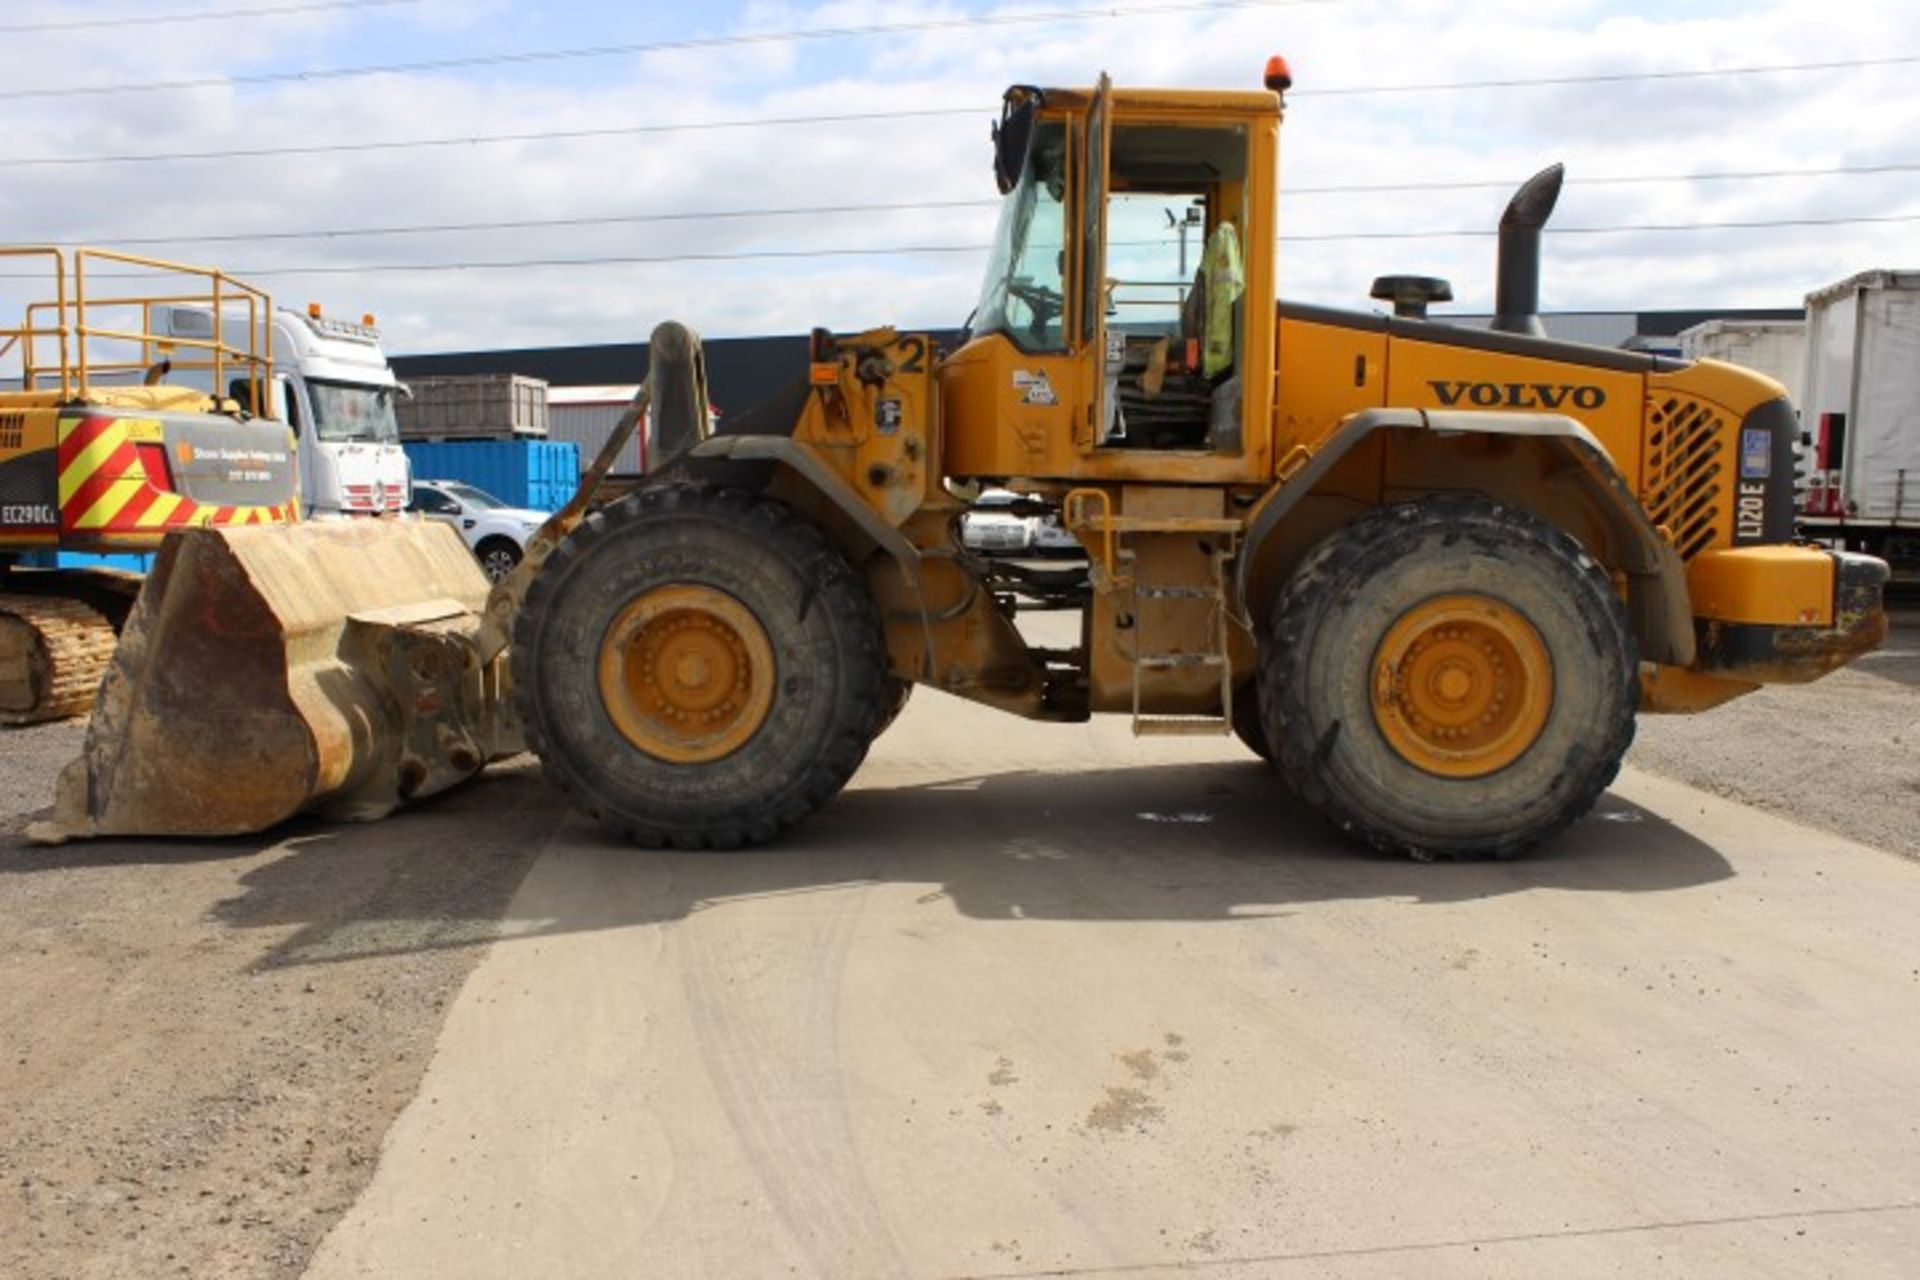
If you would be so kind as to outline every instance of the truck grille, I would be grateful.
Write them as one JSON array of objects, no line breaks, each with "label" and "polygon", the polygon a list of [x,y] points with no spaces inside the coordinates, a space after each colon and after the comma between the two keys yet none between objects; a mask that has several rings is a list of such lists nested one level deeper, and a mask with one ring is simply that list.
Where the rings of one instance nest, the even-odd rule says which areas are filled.
[{"label": "truck grille", "polygon": [[1688,558],[1712,544],[1721,527],[1724,508],[1722,477],[1726,471],[1723,459],[1733,424],[1707,403],[1676,395],[1649,400],[1641,500],[1653,524],[1667,528],[1681,557]]}]

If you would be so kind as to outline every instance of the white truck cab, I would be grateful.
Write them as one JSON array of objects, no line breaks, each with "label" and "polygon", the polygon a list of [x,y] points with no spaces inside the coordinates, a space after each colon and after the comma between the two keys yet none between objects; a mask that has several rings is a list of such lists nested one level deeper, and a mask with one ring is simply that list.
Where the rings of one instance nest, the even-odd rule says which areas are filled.
[{"label": "white truck cab", "polygon": [[[272,317],[273,399],[276,411],[296,433],[302,516],[308,519],[403,511],[410,500],[411,468],[400,442],[394,402],[405,391],[386,360],[371,315],[355,321],[329,316],[315,303],[304,312],[277,306]],[[152,322],[156,333],[203,340],[211,336],[211,316],[206,306],[161,306]],[[230,313],[225,316],[228,344],[244,346],[245,318]],[[191,383],[208,379],[205,370],[186,371],[169,380]]]}]

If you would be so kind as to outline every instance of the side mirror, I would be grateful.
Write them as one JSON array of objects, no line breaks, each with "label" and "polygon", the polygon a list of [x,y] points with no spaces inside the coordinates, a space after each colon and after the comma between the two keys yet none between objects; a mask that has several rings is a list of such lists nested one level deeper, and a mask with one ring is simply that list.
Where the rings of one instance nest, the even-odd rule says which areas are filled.
[{"label": "side mirror", "polygon": [[300,434],[301,428],[296,415],[290,411],[293,399],[291,392],[291,379],[285,374],[276,374],[270,386],[269,403],[269,414],[276,420],[287,423],[296,437]]},{"label": "side mirror", "polygon": [[1042,96],[1038,89],[1024,86],[1016,86],[1008,90],[1003,100],[1002,120],[992,129],[995,179],[999,192],[1004,196],[1013,190],[1025,168],[1034,133],[1035,118]]}]

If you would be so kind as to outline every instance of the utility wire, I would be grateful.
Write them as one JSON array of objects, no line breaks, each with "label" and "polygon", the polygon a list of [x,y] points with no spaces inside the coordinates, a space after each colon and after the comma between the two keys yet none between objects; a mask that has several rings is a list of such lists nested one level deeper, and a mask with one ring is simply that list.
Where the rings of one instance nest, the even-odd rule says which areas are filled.
[{"label": "utility wire", "polygon": [[[996,208],[1002,201],[989,199],[948,200],[797,206],[756,209],[720,209],[487,221],[410,224],[369,227],[218,233],[141,237],[99,236],[86,240],[43,240],[34,242],[66,246],[110,242],[118,247],[346,239],[388,236],[573,228],[654,223],[692,222],[946,210]],[[1621,175],[1569,180],[1569,185],[1641,184],[1828,176],[1920,171],[1920,162],[1877,165],[1656,175]],[[1282,198],[1301,195],[1366,194],[1396,191],[1507,189],[1518,184],[1513,178],[1452,182],[1412,182],[1287,188]]]},{"label": "utility wire", "polygon": [[[1281,7],[1338,2],[1334,0],[1168,0],[1162,3],[1100,9],[1076,9],[802,29],[567,49],[517,51],[410,62],[100,85],[76,85],[0,92],[0,101],[322,81],[392,74],[442,71],[778,43],[922,33],[963,28],[1054,24],[1175,13]],[[1289,91],[1296,97],[1373,95],[1681,80],[1893,66],[1920,62],[1920,54],[1729,67],[1501,78],[1479,80],[1302,88]]]},{"label": "utility wire", "polygon": [[65,20],[0,25],[0,34],[33,34],[98,29],[180,24],[262,18],[391,7],[420,3],[422,0],[314,0],[314,2],[241,9]]},{"label": "utility wire", "polygon": [[1387,85],[1371,85],[1289,90],[1292,96],[1335,96],[1413,93],[1673,80],[1819,71],[1920,63],[1920,54],[1796,63],[1776,64],[1685,70],[1605,73]]},{"label": "utility wire", "polygon": [[752,117],[740,119],[536,131],[448,138],[358,142],[184,152],[92,156],[14,157],[0,158],[0,167],[54,167],[233,159],[470,146],[491,144],[723,130],[769,126],[815,125],[965,115],[984,117],[988,110],[980,107],[948,107],[776,117]]},{"label": "utility wire", "polygon": [[[0,168],[91,166],[241,159],[489,145],[769,127],[887,121],[948,116],[982,116],[994,109],[992,105],[957,106],[607,126],[414,139],[369,140],[270,147],[114,154],[0,157]],[[1456,89],[1528,87],[1579,83],[1669,79],[1679,76],[1741,75],[1920,62],[1920,55],[1904,55],[1892,58],[1728,69],[1722,71],[1625,73],[1596,76],[1466,82],[1421,86],[1361,86],[1313,91],[1295,90],[1294,95],[1316,92],[1332,96]],[[0,93],[0,99],[38,94],[42,92]],[[1384,185],[1381,190],[1420,189]],[[1463,183],[1462,187],[1491,184]]]},{"label": "utility wire", "polygon": [[[233,268],[227,274],[246,279],[293,275],[370,275],[731,261],[939,255],[985,253],[993,246],[985,244],[916,245],[686,252],[652,255],[610,255],[574,258],[535,258],[511,260]],[[1742,229],[1768,229],[1887,224],[1920,222],[1920,212],[1849,217],[1777,219],[1547,228],[1554,235],[1602,235]],[[1495,237],[1498,229],[1438,230],[1417,231],[1348,232],[1281,235],[1281,242],[1315,242]],[[1110,242],[1109,247],[1144,247],[1173,243],[1169,240]],[[144,278],[151,273],[103,272],[89,278]],[[35,273],[0,274],[0,279],[38,279]]]},{"label": "utility wire", "polygon": [[[1612,175],[1569,177],[1564,181],[1567,186],[1627,185],[1888,174],[1920,171],[1920,162],[1890,162],[1882,164],[1843,165],[1827,167],[1655,174]],[[1282,198],[1292,195],[1347,194],[1405,191],[1426,191],[1507,189],[1518,185],[1518,179],[1482,179],[1284,187]]]},{"label": "utility wire", "polygon": [[220,76],[170,81],[129,82],[104,85],[76,85],[0,92],[0,101],[322,81],[382,75],[519,65],[764,44],[914,34],[967,28],[1041,25],[1177,13],[1284,7],[1338,2],[1334,0],[1167,0],[1157,3],[1097,9],[1070,9],[800,29],[565,49],[517,51],[410,62]]},{"label": "utility wire", "polygon": [[545,229],[661,222],[695,222],[820,215],[861,214],[965,208],[990,208],[998,206],[999,200],[964,200],[835,205],[761,209],[717,210],[459,223],[429,224],[365,228],[133,238],[101,237],[94,241],[41,241],[69,246],[110,241],[114,246],[352,238],[408,234],[448,234],[480,231]]}]

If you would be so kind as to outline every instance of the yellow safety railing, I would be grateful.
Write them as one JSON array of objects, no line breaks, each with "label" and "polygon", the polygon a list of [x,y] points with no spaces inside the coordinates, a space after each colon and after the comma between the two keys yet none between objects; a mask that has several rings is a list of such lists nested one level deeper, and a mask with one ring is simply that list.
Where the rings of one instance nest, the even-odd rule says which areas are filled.
[{"label": "yellow safety railing", "polygon": [[[0,359],[19,349],[22,390],[57,389],[63,400],[88,396],[92,385],[124,385],[127,374],[155,375],[163,358],[173,370],[210,370],[215,396],[226,395],[228,373],[247,379],[248,411],[264,417],[272,378],[271,330],[273,310],[269,294],[215,269],[97,248],[64,249],[52,246],[0,246],[0,261],[42,262],[51,280],[53,297],[28,304],[20,327],[0,327]],[[205,338],[157,332],[153,320],[160,308],[176,306],[204,309],[209,321]],[[152,278],[154,289],[102,295],[88,293],[89,271],[98,279]]]}]

